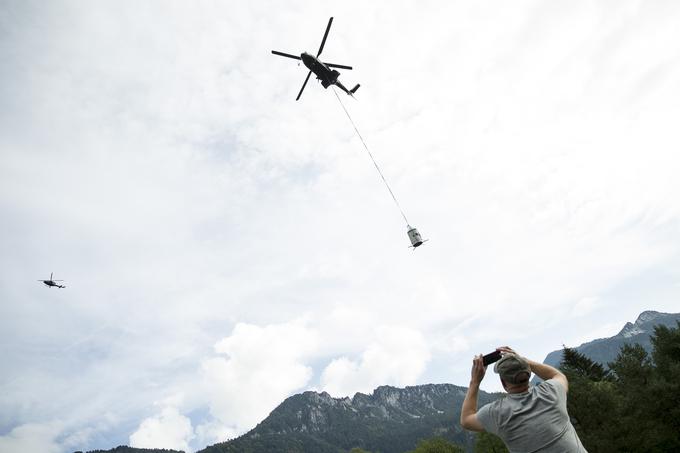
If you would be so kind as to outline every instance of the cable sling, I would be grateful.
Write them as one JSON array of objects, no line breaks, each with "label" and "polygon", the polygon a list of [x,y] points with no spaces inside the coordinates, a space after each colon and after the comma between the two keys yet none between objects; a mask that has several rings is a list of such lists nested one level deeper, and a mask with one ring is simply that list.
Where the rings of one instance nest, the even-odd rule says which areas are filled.
[{"label": "cable sling", "polygon": [[333,91],[341,106],[352,125],[356,133],[363,145],[371,159],[375,167],[383,181],[394,201],[399,210],[407,225],[410,226],[408,221],[405,215],[394,194],[384,176],[368,147],[351,117],[349,113],[345,107],[334,86],[332,85]]}]

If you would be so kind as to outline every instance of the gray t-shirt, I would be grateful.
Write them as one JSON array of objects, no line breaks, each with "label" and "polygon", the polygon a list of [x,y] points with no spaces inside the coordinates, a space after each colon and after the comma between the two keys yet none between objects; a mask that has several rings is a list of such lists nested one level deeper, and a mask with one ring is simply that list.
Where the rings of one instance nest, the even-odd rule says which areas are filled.
[{"label": "gray t-shirt", "polygon": [[566,391],[562,384],[553,379],[551,379],[534,386],[530,386],[527,392],[516,394],[509,394],[505,397],[484,406],[477,413],[477,418],[486,431],[497,435],[502,439],[511,453],[547,452],[552,453],[588,453],[580,441],[567,413]]}]

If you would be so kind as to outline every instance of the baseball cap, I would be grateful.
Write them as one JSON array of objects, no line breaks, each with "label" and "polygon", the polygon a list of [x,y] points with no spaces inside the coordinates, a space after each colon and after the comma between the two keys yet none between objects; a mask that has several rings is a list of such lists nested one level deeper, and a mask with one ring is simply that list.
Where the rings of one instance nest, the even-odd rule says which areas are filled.
[{"label": "baseball cap", "polygon": [[500,375],[501,378],[506,382],[512,384],[522,384],[528,381],[531,374],[531,369],[527,361],[523,358],[516,354],[510,353],[505,353],[498,362],[494,365],[494,372]]}]

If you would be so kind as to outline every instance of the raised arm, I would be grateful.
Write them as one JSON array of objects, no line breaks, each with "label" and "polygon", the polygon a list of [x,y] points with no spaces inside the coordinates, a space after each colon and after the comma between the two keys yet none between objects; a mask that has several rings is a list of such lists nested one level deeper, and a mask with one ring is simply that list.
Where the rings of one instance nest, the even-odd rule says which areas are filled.
[{"label": "raised arm", "polygon": [[473,365],[471,373],[471,379],[462,407],[460,421],[462,427],[469,430],[480,432],[485,430],[477,417],[477,404],[479,387],[484,376],[486,370],[483,364],[482,355],[480,354],[473,359]]},{"label": "raised arm", "polygon": [[544,364],[532,361],[527,359],[533,373],[539,377],[544,380],[553,379],[561,383],[566,391],[568,391],[568,380],[566,376],[561,372],[557,369],[549,365]]}]

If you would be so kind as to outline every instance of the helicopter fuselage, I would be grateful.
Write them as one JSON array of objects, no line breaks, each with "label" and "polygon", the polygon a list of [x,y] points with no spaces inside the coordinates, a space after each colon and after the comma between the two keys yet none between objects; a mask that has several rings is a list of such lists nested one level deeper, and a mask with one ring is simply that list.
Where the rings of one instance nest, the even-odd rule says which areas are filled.
[{"label": "helicopter fuselage", "polygon": [[316,57],[303,51],[301,55],[302,61],[306,67],[316,75],[317,79],[321,81],[322,85],[326,88],[332,84],[338,84],[338,78],[340,74],[337,70],[331,69],[322,62]]},{"label": "helicopter fuselage", "polygon": [[56,282],[49,280],[43,280],[43,282],[46,286],[51,287],[65,288],[65,286],[57,284]]}]

